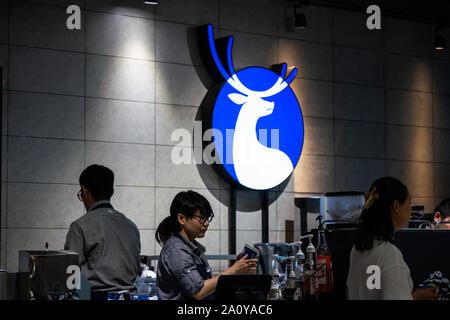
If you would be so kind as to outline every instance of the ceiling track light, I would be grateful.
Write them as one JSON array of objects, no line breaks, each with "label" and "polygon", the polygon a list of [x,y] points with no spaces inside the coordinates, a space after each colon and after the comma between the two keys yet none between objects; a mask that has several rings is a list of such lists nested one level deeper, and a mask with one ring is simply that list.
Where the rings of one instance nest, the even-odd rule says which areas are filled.
[{"label": "ceiling track light", "polygon": [[144,4],[151,5],[158,5],[159,3],[159,1],[158,0],[155,0],[151,1],[144,1]]}]

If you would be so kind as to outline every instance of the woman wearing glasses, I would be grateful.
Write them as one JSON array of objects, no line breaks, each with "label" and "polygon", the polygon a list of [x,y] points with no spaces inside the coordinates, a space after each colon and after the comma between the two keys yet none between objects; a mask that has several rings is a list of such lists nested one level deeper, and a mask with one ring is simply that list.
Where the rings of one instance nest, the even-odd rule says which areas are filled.
[{"label": "woman wearing glasses", "polygon": [[170,208],[170,216],[165,218],[158,227],[155,238],[163,246],[159,258],[157,270],[157,294],[162,300],[205,299],[212,299],[216,288],[218,279],[220,275],[243,274],[251,274],[255,272],[257,260],[243,257],[219,275],[213,278],[205,253],[205,247],[198,243],[195,239],[204,237],[210,223],[214,216],[209,202],[201,195],[193,191],[186,191],[176,194]]}]

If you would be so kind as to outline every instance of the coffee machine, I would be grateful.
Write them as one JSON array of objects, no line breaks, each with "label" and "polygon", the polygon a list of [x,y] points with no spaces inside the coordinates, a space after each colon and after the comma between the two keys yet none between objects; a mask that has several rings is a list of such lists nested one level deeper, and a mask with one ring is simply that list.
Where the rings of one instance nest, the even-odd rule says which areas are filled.
[{"label": "coffee machine", "polygon": [[37,299],[41,300],[58,299],[68,292],[74,290],[67,287],[67,282],[70,275],[67,270],[78,267],[79,259],[78,254],[71,251],[59,250],[51,251],[33,250],[31,251],[23,250],[19,252],[19,273],[28,275],[26,282],[22,285],[25,289],[25,294],[22,298],[29,299]]},{"label": "coffee machine", "polygon": [[320,219],[323,224],[324,229],[347,228],[354,228],[357,222],[358,222],[360,214],[365,202],[364,192],[352,191],[347,192],[334,192],[326,193],[323,199],[323,204],[320,213]]}]

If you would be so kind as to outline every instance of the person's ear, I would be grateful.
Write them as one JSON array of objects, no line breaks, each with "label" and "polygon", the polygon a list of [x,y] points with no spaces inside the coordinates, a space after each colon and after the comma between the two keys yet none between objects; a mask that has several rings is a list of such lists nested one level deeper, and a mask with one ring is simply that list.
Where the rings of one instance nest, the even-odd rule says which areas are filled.
[{"label": "person's ear", "polygon": [[400,204],[398,200],[395,200],[392,205],[392,211],[396,214],[398,214],[400,210]]},{"label": "person's ear", "polygon": [[113,188],[110,198],[114,195],[114,190]]},{"label": "person's ear", "polygon": [[186,217],[183,214],[179,213],[178,212],[177,218],[178,222],[180,225],[184,225],[186,221]]},{"label": "person's ear", "polygon": [[86,197],[90,195],[90,193],[89,189],[84,186],[81,186],[82,191],[82,195],[86,196]]},{"label": "person's ear", "polygon": [[434,216],[434,220],[437,224],[438,223],[441,221],[441,216],[440,212],[436,212]]}]

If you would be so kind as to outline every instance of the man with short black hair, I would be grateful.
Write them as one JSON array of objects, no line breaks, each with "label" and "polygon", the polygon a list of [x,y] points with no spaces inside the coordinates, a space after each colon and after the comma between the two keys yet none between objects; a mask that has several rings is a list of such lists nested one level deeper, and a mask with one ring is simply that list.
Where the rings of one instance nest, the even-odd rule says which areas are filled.
[{"label": "man with short black hair", "polygon": [[437,228],[442,229],[450,229],[450,198],[449,198],[442,200],[435,209],[434,212],[434,220]]},{"label": "man with short black hair", "polygon": [[91,288],[91,299],[96,300],[102,300],[107,298],[107,292],[126,290],[132,291],[136,289],[133,283],[139,273],[140,265],[140,252],[141,248],[139,231],[136,225],[124,215],[114,209],[110,202],[112,196],[114,192],[114,174],[110,169],[100,165],[94,164],[86,168],[79,177],[80,189],[77,195],[80,201],[84,203],[87,213],[71,224],[66,238],[65,249],[73,251],[79,254],[79,263],[82,268],[82,272],[89,281]]}]

